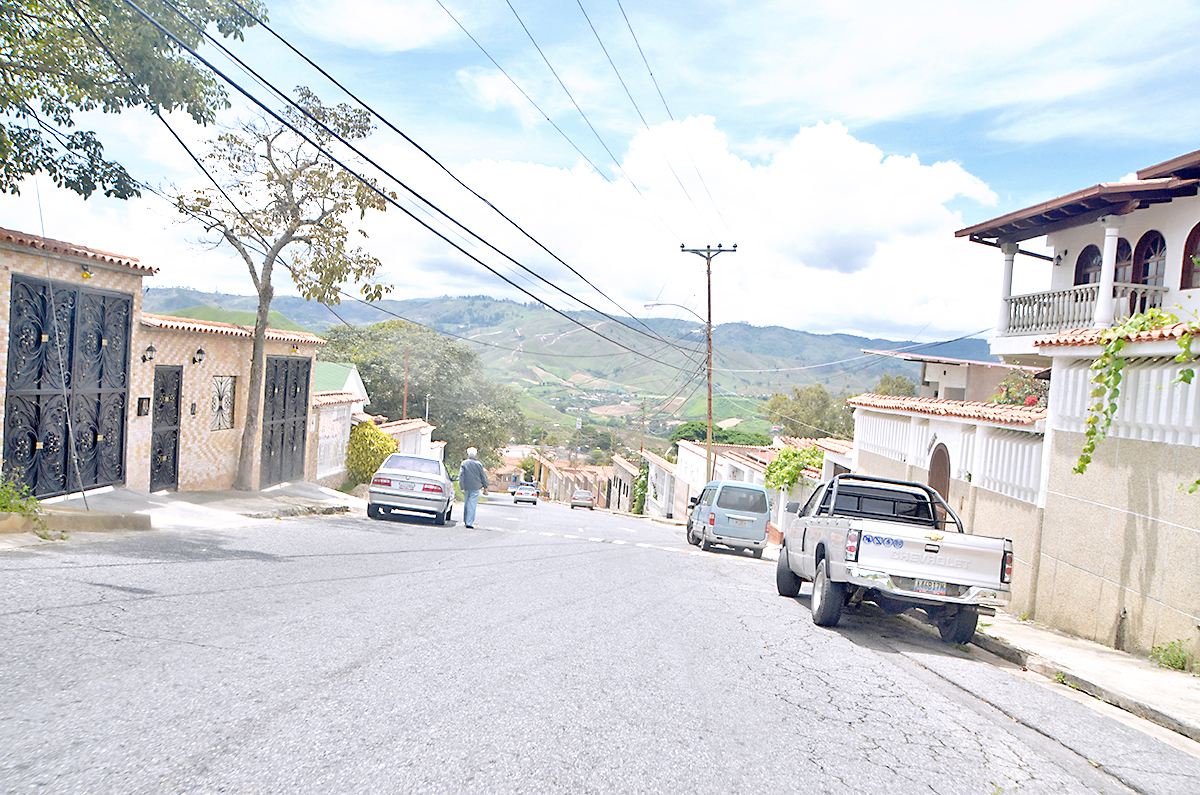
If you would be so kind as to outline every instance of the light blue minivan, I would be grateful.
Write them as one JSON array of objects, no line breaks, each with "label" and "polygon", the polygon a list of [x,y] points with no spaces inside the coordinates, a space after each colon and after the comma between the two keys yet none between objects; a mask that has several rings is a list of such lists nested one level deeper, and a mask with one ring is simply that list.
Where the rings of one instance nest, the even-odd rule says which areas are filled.
[{"label": "light blue minivan", "polygon": [[718,544],[738,550],[749,550],[757,558],[761,558],[767,543],[767,524],[770,514],[770,502],[768,493],[764,487],[750,483],[735,481],[712,481],[706,485],[702,493],[691,501],[687,536],[689,543],[700,546],[705,551]]}]

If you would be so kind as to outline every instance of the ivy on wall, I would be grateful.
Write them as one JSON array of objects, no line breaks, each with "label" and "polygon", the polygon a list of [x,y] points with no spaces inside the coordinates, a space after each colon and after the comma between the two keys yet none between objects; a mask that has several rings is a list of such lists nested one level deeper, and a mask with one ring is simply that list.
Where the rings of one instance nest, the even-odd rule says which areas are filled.
[{"label": "ivy on wall", "polygon": [[765,485],[769,488],[789,492],[796,485],[806,465],[819,468],[823,465],[824,450],[812,446],[802,449],[788,447],[781,449],[765,469]]}]

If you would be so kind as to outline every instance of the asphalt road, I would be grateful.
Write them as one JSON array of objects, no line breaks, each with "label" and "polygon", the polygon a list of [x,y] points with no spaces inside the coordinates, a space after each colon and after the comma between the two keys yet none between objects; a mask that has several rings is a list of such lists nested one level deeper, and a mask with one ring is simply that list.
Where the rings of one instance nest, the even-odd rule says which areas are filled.
[{"label": "asphalt road", "polygon": [[163,532],[0,553],[0,791],[19,793],[802,792],[807,793],[1184,793],[1200,791],[1200,760],[958,649],[870,607],[847,615],[834,631],[812,626],[807,595],[787,600],[774,593],[774,563],[727,552],[703,553],[685,544],[680,528],[555,505],[515,506],[503,497],[481,506],[475,529],[351,516],[291,519],[211,532]]}]

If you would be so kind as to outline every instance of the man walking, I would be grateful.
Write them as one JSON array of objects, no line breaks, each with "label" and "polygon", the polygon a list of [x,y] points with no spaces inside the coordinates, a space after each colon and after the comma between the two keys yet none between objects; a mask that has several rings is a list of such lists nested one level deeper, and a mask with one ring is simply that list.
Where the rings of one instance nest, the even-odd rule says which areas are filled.
[{"label": "man walking", "polygon": [[459,484],[464,494],[465,500],[463,515],[466,528],[473,527],[479,495],[481,491],[487,493],[487,475],[483,465],[477,460],[478,448],[470,447],[467,451],[467,459],[463,460],[460,466],[459,479]]}]

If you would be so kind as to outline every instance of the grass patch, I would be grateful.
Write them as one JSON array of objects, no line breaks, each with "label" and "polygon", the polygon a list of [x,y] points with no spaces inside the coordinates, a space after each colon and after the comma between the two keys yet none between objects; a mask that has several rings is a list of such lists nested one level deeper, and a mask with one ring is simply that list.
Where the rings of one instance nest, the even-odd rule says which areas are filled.
[{"label": "grass patch", "polygon": [[1191,668],[1190,655],[1185,647],[1188,641],[1184,639],[1176,639],[1161,645],[1152,647],[1150,658],[1161,667],[1181,671],[1187,671]]}]

